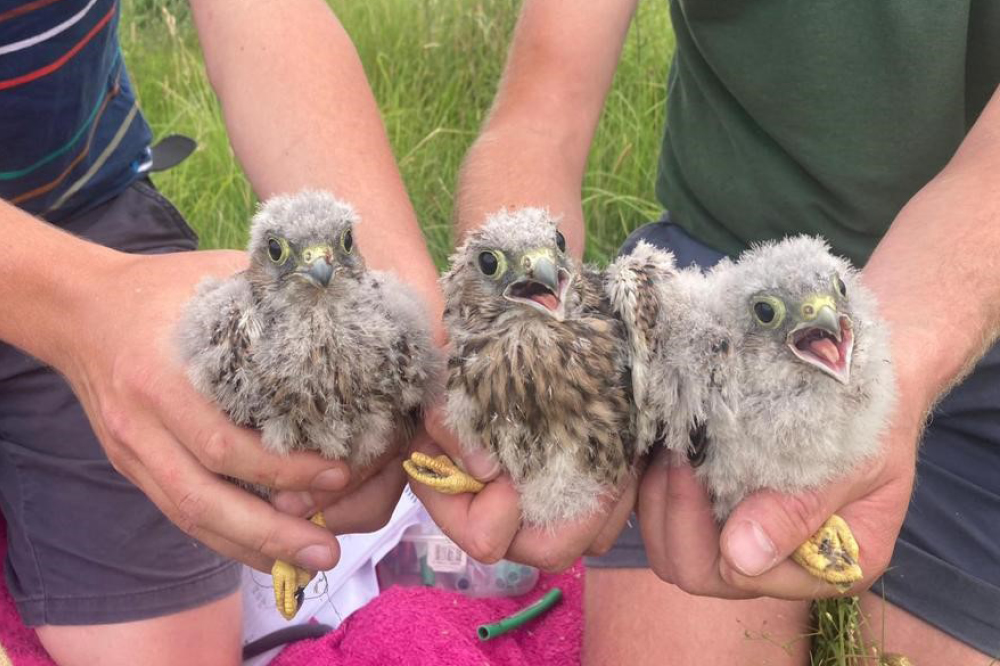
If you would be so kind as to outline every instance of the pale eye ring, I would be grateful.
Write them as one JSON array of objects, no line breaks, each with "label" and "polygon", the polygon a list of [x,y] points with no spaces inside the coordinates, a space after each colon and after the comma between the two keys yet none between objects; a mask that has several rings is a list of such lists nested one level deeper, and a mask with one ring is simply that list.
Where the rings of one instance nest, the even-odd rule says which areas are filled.
[{"label": "pale eye ring", "polygon": [[847,288],[845,283],[842,278],[838,275],[834,273],[833,280],[833,285],[836,292],[842,298],[847,298]]},{"label": "pale eye ring", "polygon": [[775,328],[781,324],[785,316],[785,307],[783,301],[778,298],[770,296],[760,296],[753,299],[751,303],[751,310],[754,317],[758,323],[766,328]]},{"label": "pale eye ring", "polygon": [[491,277],[497,275],[500,264],[499,259],[495,252],[487,251],[479,253],[478,260],[478,264],[481,271],[486,275]]},{"label": "pale eye ring", "polygon": [[354,246],[353,233],[351,229],[346,229],[341,237],[341,246],[346,254],[351,254]]},{"label": "pale eye ring", "polygon": [[566,252],[566,240],[564,236],[560,231],[556,231],[556,246],[560,252]]},{"label": "pale eye ring", "polygon": [[269,237],[267,241],[267,251],[268,257],[273,263],[281,265],[287,259],[289,252],[289,248],[286,242],[281,239],[273,237]]}]

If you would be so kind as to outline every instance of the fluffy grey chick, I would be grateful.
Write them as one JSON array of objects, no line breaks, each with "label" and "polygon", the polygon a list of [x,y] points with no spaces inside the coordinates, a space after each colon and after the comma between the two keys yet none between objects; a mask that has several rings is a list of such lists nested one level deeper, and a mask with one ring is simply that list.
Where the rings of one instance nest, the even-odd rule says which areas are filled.
[{"label": "fluffy grey chick", "polygon": [[[237,424],[261,430],[263,445],[274,453],[313,449],[329,459],[348,460],[353,466],[364,466],[413,429],[430,397],[431,380],[438,372],[427,319],[416,295],[389,274],[368,270],[354,243],[353,228],[358,220],[352,208],[324,191],[307,191],[266,201],[251,222],[248,269],[225,279],[207,279],[187,307],[179,326],[180,345],[193,385],[216,402]],[[266,498],[271,491],[259,486],[252,489]]]},{"label": "fluffy grey chick", "polygon": [[[697,474],[712,495],[716,517],[722,522],[746,495],[763,488],[791,493],[819,487],[845,474],[877,452],[894,400],[895,388],[886,326],[879,319],[874,298],[861,282],[857,271],[847,262],[831,254],[823,240],[802,236],[761,245],[744,253],[736,263],[726,259],[703,277],[694,269],[682,271],[668,303],[654,384],[663,388],[655,398],[666,419],[665,442],[670,449],[688,451]],[[845,523],[835,515],[794,557],[812,573],[835,584],[847,585],[861,578],[856,543]]]},{"label": "fluffy grey chick", "polygon": [[632,422],[627,352],[623,328],[610,311],[601,274],[578,263],[565,252],[565,240],[547,210],[526,208],[494,214],[458,248],[442,281],[446,300],[445,319],[451,340],[446,419],[465,447],[483,446],[496,455],[520,492],[522,515],[527,524],[548,526],[581,517],[596,510],[601,497],[615,491],[632,471],[636,453]]},{"label": "fluffy grey chick", "polygon": [[671,307],[676,307],[677,282],[680,278],[672,253],[659,249],[641,240],[629,254],[620,256],[606,270],[606,289],[613,311],[624,326],[628,343],[630,369],[634,407],[633,412],[638,453],[644,453],[662,436],[667,410],[659,403],[664,391],[657,364],[664,342],[662,332],[671,325],[665,318]]}]

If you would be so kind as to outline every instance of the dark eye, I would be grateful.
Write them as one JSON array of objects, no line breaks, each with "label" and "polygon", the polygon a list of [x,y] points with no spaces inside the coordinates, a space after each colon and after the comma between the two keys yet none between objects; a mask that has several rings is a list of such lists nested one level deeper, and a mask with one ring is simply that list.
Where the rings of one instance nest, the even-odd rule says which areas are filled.
[{"label": "dark eye", "polygon": [[347,254],[351,254],[354,244],[353,239],[353,235],[352,230],[347,229],[342,236],[341,243],[343,249]]},{"label": "dark eye", "polygon": [[556,234],[556,243],[557,247],[561,252],[565,252],[566,248],[566,242],[565,238],[561,232],[557,231]]},{"label": "dark eye", "polygon": [[754,316],[758,323],[767,328],[777,328],[782,322],[785,315],[785,306],[782,300],[776,297],[770,296],[757,296],[752,303],[752,311]]},{"label": "dark eye", "polygon": [[836,290],[842,298],[846,298],[846,285],[842,279],[839,276],[835,276],[834,282]]},{"label": "dark eye", "polygon": [[492,276],[496,274],[499,266],[499,262],[495,254],[491,252],[481,252],[478,258],[478,261],[480,269],[485,275]]},{"label": "dark eye", "polygon": [[774,319],[776,314],[773,306],[766,302],[761,301],[754,304],[753,308],[755,314],[760,321],[766,324],[771,323]]},{"label": "dark eye", "polygon": [[271,261],[276,263],[280,263],[284,255],[284,249],[281,243],[276,238],[269,238],[267,246],[268,248],[268,255]]}]

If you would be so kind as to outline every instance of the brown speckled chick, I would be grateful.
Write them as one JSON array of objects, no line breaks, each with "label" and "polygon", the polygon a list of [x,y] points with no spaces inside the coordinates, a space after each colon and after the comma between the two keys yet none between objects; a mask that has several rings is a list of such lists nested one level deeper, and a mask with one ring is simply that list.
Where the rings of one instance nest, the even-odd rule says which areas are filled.
[{"label": "brown speckled chick", "polygon": [[498,458],[520,492],[523,519],[529,524],[546,526],[582,517],[596,509],[602,496],[613,492],[632,472],[636,455],[627,351],[623,328],[609,311],[602,274],[580,265],[565,252],[565,241],[548,211],[529,208],[495,213],[453,254],[450,271],[441,278],[446,298],[445,318],[452,346],[447,393],[447,422],[466,447],[484,446]]}]

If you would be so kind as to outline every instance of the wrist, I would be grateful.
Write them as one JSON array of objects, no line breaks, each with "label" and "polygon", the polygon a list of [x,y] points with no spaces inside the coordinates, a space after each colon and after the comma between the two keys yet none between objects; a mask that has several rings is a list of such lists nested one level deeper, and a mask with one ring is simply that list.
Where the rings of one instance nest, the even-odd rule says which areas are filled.
[{"label": "wrist", "polygon": [[561,218],[560,227],[572,252],[582,254],[584,231],[581,194],[585,161],[577,160],[559,137],[540,134],[515,124],[492,126],[481,135],[469,151],[463,163],[456,195],[456,242],[460,242],[465,233],[480,226],[487,216],[503,208],[537,207],[546,208],[556,217]]},{"label": "wrist", "polygon": [[111,273],[124,255],[108,248],[75,237],[36,220],[29,222],[18,220],[23,245],[0,268],[0,301],[5,302],[6,312],[0,327],[0,338],[65,373],[74,362],[75,348],[88,334],[88,308],[100,303],[108,296],[97,287],[97,283],[109,283],[101,277]]}]

